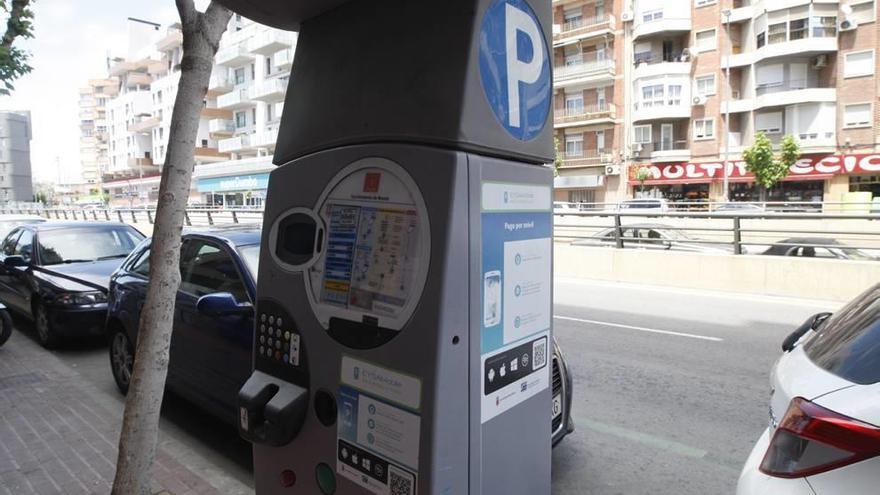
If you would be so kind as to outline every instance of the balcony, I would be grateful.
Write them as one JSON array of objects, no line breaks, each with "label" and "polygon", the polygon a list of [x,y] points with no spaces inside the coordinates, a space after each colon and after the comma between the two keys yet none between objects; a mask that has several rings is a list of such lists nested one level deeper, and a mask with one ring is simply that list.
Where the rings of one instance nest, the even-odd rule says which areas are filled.
[{"label": "balcony", "polygon": [[151,129],[159,125],[161,121],[160,117],[156,116],[138,116],[133,123],[127,126],[127,131],[134,133],[149,133]]},{"label": "balcony", "polygon": [[79,116],[80,120],[85,120],[92,121],[96,119],[97,117],[97,113],[95,110],[91,109],[87,109],[79,112]]},{"label": "balcony", "polygon": [[287,31],[269,30],[271,31],[265,31],[250,39],[248,47],[251,52],[263,55],[269,55],[283,49],[292,47],[296,41],[296,37],[294,33]]},{"label": "balcony", "polygon": [[218,141],[218,149],[220,153],[239,152],[253,151],[259,148],[273,148],[277,140],[278,129],[274,129],[265,132],[253,134],[244,134],[230,138]]},{"label": "balcony", "polygon": [[214,96],[216,96],[227,93],[234,88],[234,82],[232,77],[225,71],[222,73],[214,74],[209,78],[208,93]]},{"label": "balcony", "polygon": [[238,110],[254,106],[256,104],[249,100],[248,91],[245,89],[237,89],[229,93],[222,95],[217,98],[217,104],[218,108],[229,110]]},{"label": "balcony", "polygon": [[156,50],[161,52],[171,50],[182,45],[183,38],[182,31],[175,29],[169,29],[166,35],[156,43]]},{"label": "balcony", "polygon": [[[792,133],[797,140],[802,153],[836,152],[837,148],[837,144],[834,130],[830,128],[827,132],[809,132],[800,133],[796,131]],[[774,149],[779,149],[784,134],[780,133],[766,134]],[[831,126],[835,125],[832,121]]]},{"label": "balcony", "polygon": [[124,82],[125,86],[131,88],[141,86],[148,86],[152,83],[153,79],[148,73],[130,72],[125,75]]},{"label": "balcony", "polygon": [[616,107],[611,104],[605,103],[600,105],[584,105],[569,107],[562,109],[558,109],[554,118],[555,127],[563,128],[606,123],[612,123],[616,116]]},{"label": "balcony", "polygon": [[679,52],[665,57],[651,57],[647,55],[637,55],[635,59],[635,67],[633,75],[635,79],[665,75],[678,75],[690,77],[691,70],[692,66],[689,55],[683,52]]},{"label": "balcony", "polygon": [[633,32],[633,38],[635,39],[663,32],[689,32],[692,28],[692,21],[690,15],[690,3],[679,0],[673,4],[682,4],[688,8],[675,9],[667,8],[661,11],[652,13],[646,12],[636,13],[636,17]]},{"label": "balcony", "polygon": [[290,70],[292,66],[294,58],[294,49],[287,49],[279,51],[273,55],[273,67],[274,67],[280,70]]},{"label": "balcony", "polygon": [[644,144],[642,149],[641,156],[649,156],[652,162],[676,162],[687,161],[691,159],[691,155],[688,140],[662,140],[656,142]]},{"label": "balcony", "polygon": [[200,116],[203,118],[212,119],[232,119],[232,112],[229,110],[214,108],[203,107],[200,112]]},{"label": "balcony", "polygon": [[215,118],[208,122],[208,128],[210,136],[213,138],[220,136],[230,136],[235,132],[234,122],[230,119]]},{"label": "balcony", "polygon": [[562,163],[559,168],[574,168],[597,167],[607,165],[613,161],[613,156],[608,148],[601,150],[582,150],[561,152]]},{"label": "balcony", "polygon": [[769,36],[767,44],[756,50],[753,54],[752,62],[756,63],[762,60],[779,57],[796,56],[810,57],[838,51],[838,40],[835,26],[825,27],[812,27],[812,31],[806,30],[788,32],[787,37],[785,32]]},{"label": "balcony", "polygon": [[579,18],[568,21],[560,25],[554,25],[553,44],[559,46],[581,40],[613,33],[613,29],[615,20],[614,16],[605,14],[604,16],[584,17]]},{"label": "balcony", "polygon": [[633,120],[634,122],[666,119],[682,119],[691,117],[691,107],[688,95],[683,95],[679,98],[669,100],[642,102],[638,102],[634,103]]},{"label": "balcony", "polygon": [[128,157],[126,164],[129,168],[135,169],[156,167],[155,166],[151,158],[140,158]]},{"label": "balcony", "polygon": [[249,99],[267,102],[276,102],[284,99],[287,86],[287,79],[266,79],[255,84],[249,88]]},{"label": "balcony", "polygon": [[243,43],[218,50],[215,56],[215,63],[220,66],[234,67],[243,65],[254,60],[254,56]]},{"label": "balcony", "polygon": [[837,98],[837,89],[832,85],[824,84],[814,81],[800,79],[782,81],[761,85],[755,88],[756,97],[753,109],[809,102],[835,102]]},{"label": "balcony", "polygon": [[194,155],[197,160],[204,162],[215,162],[228,160],[230,156],[228,153],[219,152],[217,148],[205,147],[196,147],[194,150]]},{"label": "balcony", "polygon": [[615,72],[614,60],[598,56],[595,52],[583,54],[579,57],[567,59],[564,66],[554,69],[554,84],[557,88],[569,86],[577,84],[604,81],[609,81],[613,79]]}]

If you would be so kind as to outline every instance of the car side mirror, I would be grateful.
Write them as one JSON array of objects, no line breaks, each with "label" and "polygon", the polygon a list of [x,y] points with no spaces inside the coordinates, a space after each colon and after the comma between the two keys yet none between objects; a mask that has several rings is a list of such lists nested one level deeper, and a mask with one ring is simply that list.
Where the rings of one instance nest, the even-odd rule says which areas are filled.
[{"label": "car side mirror", "polygon": [[249,315],[253,314],[254,309],[250,302],[239,303],[237,299],[230,293],[226,292],[219,292],[205,295],[199,298],[196,305],[196,309],[200,312],[207,315],[212,316]]},{"label": "car side mirror", "polygon": [[4,257],[3,263],[5,267],[24,267],[28,265],[28,263],[22,256],[18,255],[12,255]]},{"label": "car side mirror", "polygon": [[832,314],[828,312],[822,312],[814,315],[809,318],[783,341],[782,348],[783,352],[790,352],[798,341],[808,332],[815,329]]}]

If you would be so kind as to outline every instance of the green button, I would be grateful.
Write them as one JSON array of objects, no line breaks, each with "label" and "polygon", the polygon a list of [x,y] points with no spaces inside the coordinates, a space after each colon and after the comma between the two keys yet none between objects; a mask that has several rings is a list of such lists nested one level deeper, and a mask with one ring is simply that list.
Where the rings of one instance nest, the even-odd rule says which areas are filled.
[{"label": "green button", "polygon": [[336,487],[336,478],[333,469],[325,463],[321,463],[316,466],[316,478],[319,488],[324,495],[331,495],[335,493]]}]

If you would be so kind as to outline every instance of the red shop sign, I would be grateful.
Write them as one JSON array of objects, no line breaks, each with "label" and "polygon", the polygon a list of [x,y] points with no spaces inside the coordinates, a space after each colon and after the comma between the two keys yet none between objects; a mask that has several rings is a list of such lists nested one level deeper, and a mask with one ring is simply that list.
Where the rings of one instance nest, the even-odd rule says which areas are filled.
[{"label": "red shop sign", "polygon": [[[880,173],[880,154],[861,154],[857,155],[824,155],[803,157],[791,167],[790,173],[784,180],[788,181],[807,180],[822,180],[839,174]],[[723,179],[724,161],[715,162],[664,164],[636,165],[629,168],[629,183],[639,183],[634,177],[636,169],[647,168],[652,176],[643,183],[647,185],[654,185],[692,183],[705,183]],[[749,182],[755,178],[747,171],[745,162],[741,160],[728,162],[728,179],[733,182]]]}]

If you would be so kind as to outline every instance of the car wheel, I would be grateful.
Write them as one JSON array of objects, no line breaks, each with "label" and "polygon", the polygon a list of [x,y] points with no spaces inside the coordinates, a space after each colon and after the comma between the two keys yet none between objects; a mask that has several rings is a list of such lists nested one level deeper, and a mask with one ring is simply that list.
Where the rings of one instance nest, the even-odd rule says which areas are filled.
[{"label": "car wheel", "polygon": [[49,349],[55,347],[58,342],[58,338],[53,329],[49,317],[48,312],[43,304],[37,303],[34,307],[33,313],[35,326],[39,343],[45,348]]},{"label": "car wheel", "polygon": [[118,389],[126,395],[131,381],[134,359],[134,348],[130,340],[123,330],[118,330],[112,335],[110,346],[110,357],[112,373]]},{"label": "car wheel", "polygon": [[0,331],[0,347],[10,338],[13,328],[13,324],[11,316],[7,310],[0,310]]}]

